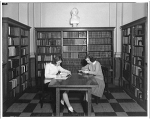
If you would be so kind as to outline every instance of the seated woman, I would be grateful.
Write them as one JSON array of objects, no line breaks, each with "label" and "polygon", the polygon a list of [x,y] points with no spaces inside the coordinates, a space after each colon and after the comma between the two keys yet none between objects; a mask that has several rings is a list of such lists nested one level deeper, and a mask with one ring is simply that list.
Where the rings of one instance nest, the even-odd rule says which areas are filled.
[{"label": "seated woman", "polygon": [[[81,68],[81,71],[84,73],[95,75],[94,76],[98,84],[98,86],[93,88],[92,89],[92,93],[93,95],[98,97],[102,97],[104,91],[105,85],[104,79],[102,71],[100,62],[96,61],[97,60],[93,57],[89,55],[88,54],[85,58],[85,60],[86,60],[88,64],[85,66]],[[88,101],[88,97],[86,93],[85,100]]]},{"label": "seated woman", "polygon": [[[45,78],[55,78],[57,74],[58,73],[60,72],[70,74],[72,73],[70,71],[65,69],[60,66],[61,62],[62,64],[62,60],[61,56],[57,56],[54,58],[54,62],[53,64],[51,63],[47,63],[45,67]],[[68,110],[68,112],[72,114],[73,115],[77,115],[77,113],[72,107],[69,101],[67,92],[65,91],[63,91],[61,95],[62,95],[62,98],[60,102],[60,105],[63,109],[64,107],[64,102],[66,103]],[[56,98],[56,90],[54,90],[53,93]],[[50,83],[51,85],[51,80]]]}]

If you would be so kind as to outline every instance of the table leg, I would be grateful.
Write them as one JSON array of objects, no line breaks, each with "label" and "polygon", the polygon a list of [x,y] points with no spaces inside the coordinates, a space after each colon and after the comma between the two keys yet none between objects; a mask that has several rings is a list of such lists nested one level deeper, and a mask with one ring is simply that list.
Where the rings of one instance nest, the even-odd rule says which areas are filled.
[{"label": "table leg", "polygon": [[60,100],[60,89],[58,88],[56,88],[56,116],[60,116],[60,102],[59,104]]},{"label": "table leg", "polygon": [[88,90],[88,116],[91,116],[91,95],[92,89],[90,87]]}]

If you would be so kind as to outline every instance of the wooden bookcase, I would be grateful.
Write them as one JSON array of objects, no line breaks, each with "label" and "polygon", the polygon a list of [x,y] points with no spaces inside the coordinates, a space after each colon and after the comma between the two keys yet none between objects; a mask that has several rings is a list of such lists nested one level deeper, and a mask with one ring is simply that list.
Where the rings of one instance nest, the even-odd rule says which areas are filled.
[{"label": "wooden bookcase", "polygon": [[2,20],[2,48],[3,52],[2,56],[3,70],[4,68],[3,75],[3,111],[5,111],[10,104],[22,94],[23,94],[28,87],[29,83],[29,67],[30,47],[30,27],[21,23],[10,18],[3,17]]},{"label": "wooden bookcase", "polygon": [[[71,71],[72,73],[76,73],[80,68],[81,70],[81,61],[88,53],[94,55],[94,56],[101,64],[105,66],[110,67],[112,70],[110,74],[109,83],[112,83],[113,81],[114,74],[113,70],[114,66],[114,60],[113,62],[114,56],[113,46],[114,40],[113,41],[114,34],[114,27],[85,27],[56,27],[50,28],[52,27],[36,27],[35,30],[35,34],[36,54],[36,83],[39,87],[40,83],[41,69],[43,69],[46,62],[50,62],[56,54],[62,55],[63,59],[63,61],[62,66],[67,69]],[[55,43],[50,43],[53,42]],[[53,50],[50,49],[52,48]]]},{"label": "wooden bookcase", "polygon": [[140,105],[146,109],[147,99],[147,76],[146,71],[147,73],[146,60],[146,55],[145,51],[146,39],[146,17],[145,17],[138,20],[132,22],[125,25],[121,26],[122,32],[122,85],[126,92],[137,101]]}]

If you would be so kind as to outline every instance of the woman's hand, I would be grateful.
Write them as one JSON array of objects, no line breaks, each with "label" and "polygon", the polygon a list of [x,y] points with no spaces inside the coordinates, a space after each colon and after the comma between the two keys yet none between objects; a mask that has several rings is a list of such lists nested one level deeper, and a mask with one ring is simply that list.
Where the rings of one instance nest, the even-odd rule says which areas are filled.
[{"label": "woman's hand", "polygon": [[70,75],[71,75],[71,71],[66,72]]},{"label": "woman's hand", "polygon": [[82,73],[88,74],[90,72],[87,70],[81,72],[84,72]]}]

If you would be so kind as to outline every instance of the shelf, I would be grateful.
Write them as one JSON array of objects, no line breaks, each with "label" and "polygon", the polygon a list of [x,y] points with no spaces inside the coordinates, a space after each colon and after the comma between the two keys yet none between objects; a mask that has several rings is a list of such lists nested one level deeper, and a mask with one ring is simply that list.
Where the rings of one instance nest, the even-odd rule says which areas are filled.
[{"label": "shelf", "polygon": [[87,37],[70,37],[64,38],[63,36],[63,39],[87,39]]},{"label": "shelf", "polygon": [[63,46],[86,46],[86,44],[63,44]]},{"label": "shelf", "polygon": [[37,45],[37,47],[62,47],[59,45]]}]

